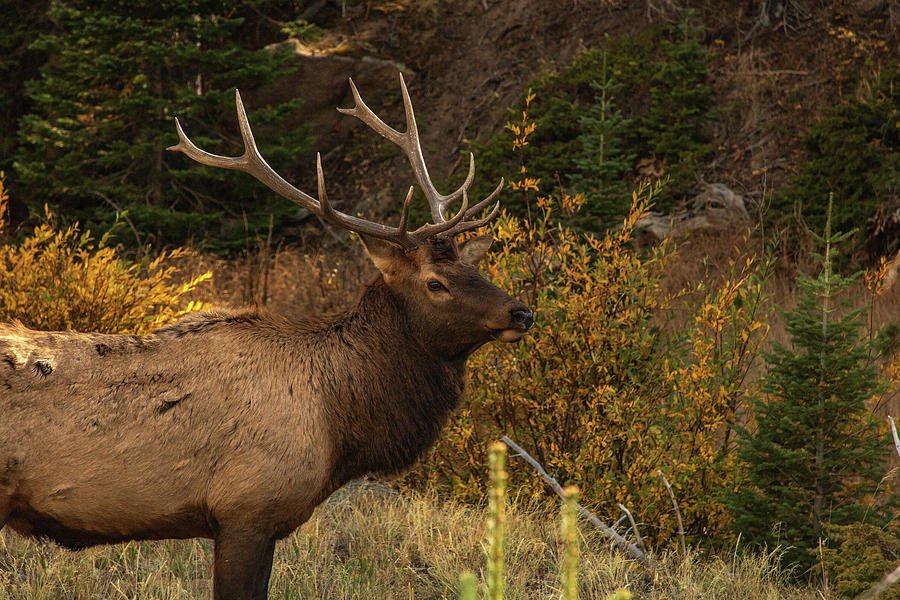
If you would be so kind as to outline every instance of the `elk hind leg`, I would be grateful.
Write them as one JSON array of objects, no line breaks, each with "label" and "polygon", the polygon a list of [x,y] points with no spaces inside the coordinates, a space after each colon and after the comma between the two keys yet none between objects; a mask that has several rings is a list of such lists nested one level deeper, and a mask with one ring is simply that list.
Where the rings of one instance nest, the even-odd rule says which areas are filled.
[{"label": "elk hind leg", "polygon": [[275,537],[256,531],[222,529],[215,539],[213,572],[213,600],[263,600],[267,598],[268,584],[272,565],[275,543]]}]

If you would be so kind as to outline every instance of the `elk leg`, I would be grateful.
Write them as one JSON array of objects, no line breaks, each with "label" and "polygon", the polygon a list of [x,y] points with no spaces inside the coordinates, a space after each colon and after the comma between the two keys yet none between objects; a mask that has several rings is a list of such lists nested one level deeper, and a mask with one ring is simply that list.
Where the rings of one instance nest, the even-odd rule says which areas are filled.
[{"label": "elk leg", "polygon": [[6,523],[9,517],[11,511],[9,498],[0,495],[0,530],[2,530]]},{"label": "elk leg", "polygon": [[267,599],[268,583],[271,571],[275,542],[274,537],[257,532],[242,530],[238,531],[223,529],[215,538],[213,574],[213,600],[263,600]]},{"label": "elk leg", "polygon": [[10,516],[12,509],[12,497],[13,493],[11,489],[5,488],[1,479],[0,481],[0,530],[2,530]]}]

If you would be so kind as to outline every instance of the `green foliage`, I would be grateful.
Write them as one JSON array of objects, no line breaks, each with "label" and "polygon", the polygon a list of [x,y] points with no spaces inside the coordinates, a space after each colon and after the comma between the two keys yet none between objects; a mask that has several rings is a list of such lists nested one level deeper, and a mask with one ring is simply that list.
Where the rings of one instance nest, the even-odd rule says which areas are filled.
[{"label": "green foliage", "polygon": [[591,86],[596,92],[593,104],[587,107],[579,117],[581,153],[574,161],[577,171],[569,178],[572,188],[585,194],[586,204],[601,223],[611,223],[627,201],[627,194],[623,176],[632,169],[636,154],[626,153],[622,148],[625,134],[631,128],[631,119],[625,118],[614,100],[623,87],[609,72],[607,62],[608,53],[604,48],[601,52],[602,65],[598,80],[592,81]]},{"label": "green foliage", "polygon": [[664,58],[654,65],[652,83],[649,92],[651,99],[648,111],[639,121],[638,130],[650,154],[664,161],[664,167],[671,181],[668,193],[679,193],[693,183],[694,174],[710,150],[710,146],[700,138],[698,128],[709,112],[712,89],[705,83],[708,70],[705,48],[701,44],[702,28],[692,27],[686,19],[669,31],[675,40],[662,39],[660,49]]},{"label": "green foliage", "polygon": [[[900,521],[894,520],[885,528],[865,523],[857,523],[842,526],[826,524],[825,529],[828,539],[821,556],[823,566],[829,578],[830,586],[839,597],[855,598],[874,587],[885,574],[895,569],[900,552]],[[900,600],[900,586],[894,585],[878,597],[884,600]]]},{"label": "green foliage", "polygon": [[[515,123],[524,109],[538,126],[528,149],[519,156],[508,155],[506,137],[500,133],[478,150],[483,181],[494,181],[502,175],[510,180],[524,162],[546,194],[583,193],[588,201],[577,218],[579,226],[599,231],[615,225],[628,211],[631,197],[623,191],[631,188],[636,170],[635,158],[659,163],[669,182],[666,189],[655,199],[664,209],[673,203],[694,183],[695,173],[710,150],[699,129],[708,115],[712,89],[705,83],[708,68],[705,50],[701,44],[702,30],[684,23],[666,28],[649,28],[638,36],[609,40],[578,55],[570,66],[558,72],[547,73],[528,84],[529,92],[538,99],[528,108],[524,95],[510,111]],[[513,215],[528,215],[527,207],[519,203],[506,203]],[[488,194],[486,182],[476,192]]]},{"label": "green foliage", "polygon": [[31,41],[45,30],[48,24],[45,14],[49,2],[45,0],[25,3],[18,0],[0,0],[0,74],[0,170],[10,171],[17,142],[16,131],[17,121],[28,109],[29,105],[24,88],[25,82],[36,75],[38,66],[43,59],[42,53],[28,47]]},{"label": "green foliage", "polygon": [[295,38],[301,41],[308,41],[308,42],[320,40],[325,34],[325,30],[303,19],[289,21],[284,23],[280,30],[282,33],[291,38]]},{"label": "green foliage", "polygon": [[[176,269],[171,263],[185,254],[183,250],[162,253],[152,260],[146,256],[138,262],[127,262],[109,245],[105,237],[96,242],[88,231],[80,232],[76,225],[61,230],[47,223],[35,228],[33,234],[17,245],[8,242],[0,246],[0,322],[19,320],[29,327],[42,330],[64,330],[69,329],[107,333],[144,333],[181,315],[202,308],[201,303],[185,301],[185,296],[210,277],[210,272],[179,283]],[[0,173],[0,207],[6,198]],[[0,210],[0,234],[3,225]]]},{"label": "green foliage", "polygon": [[818,543],[826,523],[845,525],[862,521],[882,525],[888,520],[891,506],[896,504],[896,495],[887,494],[887,504],[874,502],[873,496],[885,472],[884,461],[890,445],[866,404],[885,389],[886,382],[872,362],[873,342],[859,335],[863,310],[849,310],[850,299],[841,294],[858,278],[842,276],[833,269],[833,247],[850,234],[832,234],[830,220],[826,221],[824,237],[817,238],[825,245],[824,255],[817,255],[822,271],[815,277],[800,275],[800,294],[795,308],[784,315],[792,343],[788,348],[777,343],[766,357],[767,365],[761,396],[754,398],[756,430],[739,429],[739,456],[746,469],[747,483],[730,496],[729,503],[734,519],[733,528],[748,542],[769,547],[786,546],[782,559],[805,570],[815,564]]},{"label": "green foliage", "polygon": [[823,120],[812,125],[803,139],[807,154],[787,188],[775,194],[767,218],[775,224],[791,224],[793,214],[798,211],[812,231],[822,231],[825,223],[825,203],[830,194],[834,194],[833,223],[837,230],[848,231],[864,223],[886,202],[895,208],[900,188],[900,82],[896,67],[883,71],[864,96],[845,99],[838,104],[825,110]]},{"label": "green foliage", "polygon": [[[26,86],[33,110],[20,120],[20,147],[15,162],[19,182],[29,191],[32,208],[48,203],[64,217],[80,220],[100,232],[110,229],[120,211],[154,207],[170,213],[164,223],[156,224],[150,219],[138,221],[139,245],[151,239],[169,243],[205,237],[212,221],[242,221],[247,213],[249,230],[269,221],[259,213],[286,215],[287,200],[269,204],[271,196],[248,178],[201,166],[164,149],[177,141],[172,117],[177,116],[198,145],[217,153],[234,154],[240,152],[235,133],[234,86],[260,87],[284,71],[288,55],[245,50],[234,41],[242,19],[232,16],[228,4],[215,0],[188,3],[106,0],[85,5],[69,2],[53,2],[47,14],[54,24],[53,32],[36,38],[31,47],[53,57]],[[278,106],[258,108],[250,104],[250,118],[269,161],[278,169],[308,146],[306,133],[282,125],[299,103],[295,101]],[[219,247],[242,243],[225,237]],[[171,230],[164,228],[181,219],[181,224]]]}]

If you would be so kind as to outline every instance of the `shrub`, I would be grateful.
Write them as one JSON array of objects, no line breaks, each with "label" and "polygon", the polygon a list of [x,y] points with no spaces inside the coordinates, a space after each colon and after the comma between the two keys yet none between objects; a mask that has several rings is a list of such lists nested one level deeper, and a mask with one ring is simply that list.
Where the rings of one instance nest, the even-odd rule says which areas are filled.
[{"label": "shrub", "polygon": [[[859,523],[844,526],[826,525],[825,530],[828,535],[828,539],[821,556],[823,567],[828,576],[831,587],[839,597],[855,598],[874,587],[884,575],[896,568],[897,559],[900,554],[900,521],[894,520],[886,529],[871,524]],[[887,590],[879,597],[883,600],[900,600],[900,586],[895,586]]]},{"label": "shrub", "polygon": [[[512,349],[494,344],[471,358],[471,384],[467,402],[446,431],[429,461],[407,478],[410,483],[432,482],[458,498],[477,500],[484,483],[480,462],[488,443],[505,433],[520,443],[563,482],[579,485],[585,500],[613,514],[619,501],[633,508],[651,526],[650,537],[665,538],[675,530],[670,502],[656,472],[662,468],[676,489],[689,534],[704,535],[727,525],[727,516],[718,495],[734,482],[728,430],[743,398],[742,383],[758,352],[765,326],[759,315],[761,281],[754,276],[757,265],[752,259],[739,266],[719,290],[708,290],[701,285],[668,299],[659,282],[672,251],[667,245],[643,255],[631,248],[632,234],[655,190],[644,187],[633,195],[634,207],[620,229],[600,237],[577,232],[568,224],[583,201],[583,197],[536,198],[533,220],[501,215],[493,231],[498,247],[485,271],[492,280],[537,308],[535,332]],[[526,494],[543,494],[543,484],[525,471],[512,473],[512,486]],[[538,189],[527,170],[511,185],[527,198]]]},{"label": "shrub", "polygon": [[[181,315],[202,308],[198,302],[185,302],[185,296],[211,276],[208,272],[183,282],[175,281],[176,269],[170,262],[186,254],[182,249],[160,253],[154,260],[146,257],[136,262],[125,261],[102,237],[98,242],[91,238],[89,231],[79,232],[77,224],[62,230],[46,223],[35,228],[33,233],[18,246],[8,242],[0,247],[0,321],[20,320],[28,327],[45,330],[61,330],[70,329],[108,333],[128,332],[144,333]],[[0,198],[3,194],[2,179],[0,179]]]}]

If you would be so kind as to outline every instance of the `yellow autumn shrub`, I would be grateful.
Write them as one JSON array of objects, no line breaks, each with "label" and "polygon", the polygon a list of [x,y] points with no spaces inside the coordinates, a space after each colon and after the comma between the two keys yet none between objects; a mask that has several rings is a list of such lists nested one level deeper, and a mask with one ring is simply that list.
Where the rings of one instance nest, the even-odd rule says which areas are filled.
[{"label": "yellow autumn shrub", "polygon": [[[88,231],[80,232],[77,224],[60,230],[48,222],[35,227],[33,233],[18,244],[0,238],[0,322],[19,320],[29,327],[44,330],[73,330],[109,333],[145,333],[181,315],[201,308],[200,303],[185,300],[186,295],[212,276],[208,272],[184,281],[176,280],[176,269],[171,263],[185,254],[185,250],[178,249],[134,262],[124,260],[113,247],[108,246],[105,239],[94,240]],[[0,199],[6,197],[0,180]]]},{"label": "yellow autumn shrub", "polygon": [[[633,235],[656,190],[645,185],[634,194],[632,210],[621,226],[602,235],[580,232],[569,225],[583,200],[579,197],[535,198],[531,219],[501,215],[493,229],[495,247],[484,270],[489,278],[536,309],[534,331],[516,346],[489,345],[470,359],[470,387],[467,401],[426,462],[406,478],[413,485],[434,485],[460,499],[477,500],[484,490],[482,459],[490,443],[505,434],[520,444],[563,484],[576,484],[582,491],[583,502],[614,522],[622,513],[617,504],[626,505],[644,525],[640,532],[652,540],[665,540],[677,531],[672,504],[657,472],[661,470],[674,487],[688,535],[698,539],[728,524],[721,493],[736,484],[736,469],[731,452],[730,426],[740,410],[746,376],[759,352],[766,328],[759,310],[762,301],[760,267],[753,259],[735,265],[724,284],[709,290],[702,284],[667,295],[660,283],[675,250],[670,244],[643,252],[634,249]],[[524,462],[512,460],[509,466],[511,493],[544,495],[545,485]],[[539,182],[528,178],[525,167],[513,188],[524,194],[538,192]],[[519,126],[518,143],[530,129]]]}]

